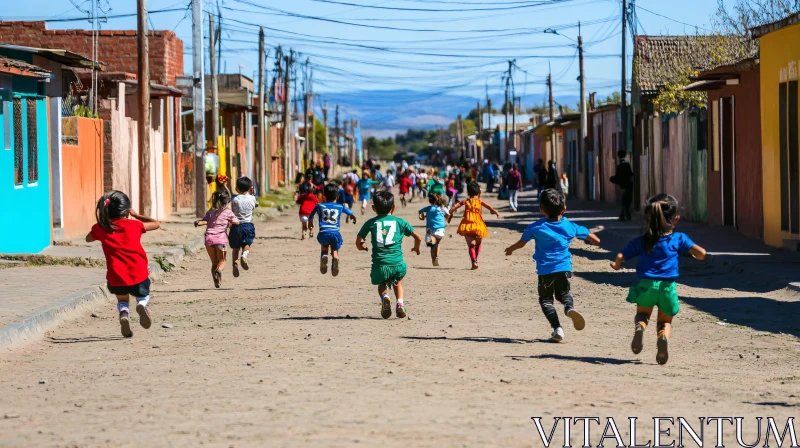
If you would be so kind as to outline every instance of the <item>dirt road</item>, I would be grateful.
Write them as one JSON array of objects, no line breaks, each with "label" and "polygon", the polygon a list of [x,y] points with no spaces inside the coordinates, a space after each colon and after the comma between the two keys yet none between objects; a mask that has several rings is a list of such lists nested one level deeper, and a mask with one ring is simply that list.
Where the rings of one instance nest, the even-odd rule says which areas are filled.
[{"label": "dirt road", "polygon": [[[154,327],[146,331],[135,325],[133,339],[122,339],[112,303],[64,324],[43,340],[0,356],[0,447],[88,447],[437,446],[542,446],[531,416],[612,416],[623,422],[630,416],[772,416],[785,420],[800,403],[798,298],[759,282],[696,263],[685,263],[679,293],[686,298],[675,324],[668,366],[656,365],[654,328],[649,328],[644,352],[636,357],[629,349],[634,309],[625,302],[626,289],[634,280],[632,270],[613,274],[607,263],[624,242],[601,233],[601,249],[574,242],[574,294],[588,326],[580,333],[565,324],[566,338],[562,344],[547,343],[550,329],[538,306],[531,245],[507,259],[502,250],[518,239],[520,230],[535,218],[533,198],[525,194],[521,212],[513,215],[501,207],[502,220],[486,215],[490,228],[478,272],[471,271],[464,241],[455,234],[456,219],[448,229],[439,268],[432,267],[428,254],[412,255],[410,241],[405,243],[409,272],[404,285],[410,319],[381,319],[377,291],[369,282],[370,256],[353,247],[358,226],[343,225],[342,272],[338,278],[319,274],[317,242],[299,240],[299,224],[295,212],[257,227],[258,238],[251,257],[251,269],[234,281],[227,266],[221,290],[214,289],[204,253],[153,286]],[[613,224],[612,215],[572,206],[568,215],[589,226]],[[424,231],[415,214],[422,205],[417,201],[397,213]],[[573,429],[573,445],[580,446],[582,430]],[[646,422],[639,431],[653,435]],[[42,287],[59,288],[42,278]]]}]

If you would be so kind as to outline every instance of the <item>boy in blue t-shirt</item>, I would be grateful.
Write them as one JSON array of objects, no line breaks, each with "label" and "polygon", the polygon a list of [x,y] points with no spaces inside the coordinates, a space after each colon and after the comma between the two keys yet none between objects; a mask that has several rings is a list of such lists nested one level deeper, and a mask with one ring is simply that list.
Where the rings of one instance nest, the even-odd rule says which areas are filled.
[{"label": "boy in blue t-shirt", "polygon": [[533,256],[538,274],[538,291],[540,305],[553,330],[550,340],[554,342],[562,342],[564,335],[554,304],[554,299],[565,305],[565,314],[570,317],[576,330],[582,330],[585,326],[585,319],[574,309],[574,300],[570,291],[570,280],[572,276],[572,264],[569,249],[571,240],[577,238],[596,245],[600,243],[600,239],[586,228],[578,225],[563,217],[566,207],[563,193],[555,189],[547,189],[540,194],[540,210],[545,217],[529,225],[518,242],[506,249],[506,255],[510,256],[513,252],[524,247],[530,240],[535,240],[535,251]]},{"label": "boy in blue t-shirt", "polygon": [[342,245],[343,241],[340,231],[341,218],[343,214],[348,215],[354,224],[356,224],[356,218],[350,209],[341,204],[336,203],[339,193],[339,187],[334,183],[328,183],[323,190],[323,194],[325,198],[325,202],[317,205],[312,213],[311,217],[317,216],[319,220],[319,232],[316,240],[321,244],[320,272],[326,275],[328,268],[328,257],[329,249],[333,259],[331,266],[331,272],[333,276],[339,275],[339,261],[338,252]]}]

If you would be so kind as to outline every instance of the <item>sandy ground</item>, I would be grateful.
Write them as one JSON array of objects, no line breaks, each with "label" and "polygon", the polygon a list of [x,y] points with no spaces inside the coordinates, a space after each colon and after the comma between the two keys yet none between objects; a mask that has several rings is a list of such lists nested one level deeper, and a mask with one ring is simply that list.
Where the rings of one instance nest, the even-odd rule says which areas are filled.
[{"label": "sandy ground", "polygon": [[[294,212],[257,227],[258,239],[251,256],[251,269],[234,281],[227,266],[222,289],[214,290],[205,254],[198,255],[153,286],[154,327],[147,331],[135,324],[133,340],[121,339],[115,308],[110,303],[63,325],[40,341],[0,356],[0,446],[28,447],[367,446],[542,446],[531,416],[543,416],[548,426],[554,416],[613,416],[625,427],[628,415],[642,418],[642,439],[652,438],[651,416],[744,416],[772,416],[784,421],[800,406],[800,327],[798,298],[758,281],[694,262],[685,264],[679,292],[686,299],[676,321],[668,366],[655,364],[655,324],[649,328],[645,350],[638,357],[629,351],[634,309],[625,302],[626,289],[634,280],[632,271],[613,273],[607,265],[612,253],[625,243],[603,235],[602,249],[574,242],[574,295],[589,324],[579,333],[565,324],[567,337],[561,345],[546,342],[550,329],[538,306],[531,245],[508,259],[502,252],[536,216],[532,213],[508,214],[502,220],[486,215],[491,228],[477,272],[470,271],[467,249],[451,224],[443,247],[440,268],[432,268],[428,254],[412,255],[410,240],[404,244],[409,266],[405,299],[411,319],[380,319],[377,291],[369,282],[370,256],[353,247],[358,226],[343,225],[342,272],[338,278],[320,275],[316,240],[299,241],[299,223]],[[590,226],[611,222],[578,207],[569,214]],[[422,205],[418,201],[397,212],[417,226],[416,212]],[[580,446],[582,430],[575,426],[572,445]],[[533,198],[525,195],[523,209],[533,211]]]}]

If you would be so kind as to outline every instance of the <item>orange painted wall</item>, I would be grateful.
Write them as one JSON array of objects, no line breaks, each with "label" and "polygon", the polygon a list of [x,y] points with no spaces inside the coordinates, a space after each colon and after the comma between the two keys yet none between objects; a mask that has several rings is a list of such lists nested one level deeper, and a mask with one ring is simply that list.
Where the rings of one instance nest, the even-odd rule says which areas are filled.
[{"label": "orange painted wall", "polygon": [[[103,194],[103,121],[99,119],[72,117],[63,119],[73,121],[77,130],[78,142],[77,146],[62,144],[62,186],[64,218],[63,226],[65,238],[72,238],[88,233],[92,225],[96,223],[95,208],[97,201]],[[65,122],[64,129],[69,126]]]}]

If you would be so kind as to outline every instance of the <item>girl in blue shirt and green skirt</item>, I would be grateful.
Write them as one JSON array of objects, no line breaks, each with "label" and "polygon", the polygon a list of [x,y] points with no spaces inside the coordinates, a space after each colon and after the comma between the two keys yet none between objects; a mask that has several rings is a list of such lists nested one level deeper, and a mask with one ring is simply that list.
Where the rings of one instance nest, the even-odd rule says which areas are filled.
[{"label": "girl in blue shirt and green skirt", "polygon": [[643,336],[654,308],[658,307],[657,324],[657,352],[656,361],[663,366],[668,360],[668,341],[671,334],[671,324],[680,307],[676,287],[676,282],[679,276],[679,263],[678,259],[679,255],[691,256],[699,260],[705,259],[707,251],[694,243],[687,235],[673,231],[681,217],[678,212],[678,202],[672,195],[660,194],[650,199],[645,211],[646,233],[634,239],[616,256],[616,260],[611,265],[614,270],[622,269],[624,261],[639,257],[636,271],[639,282],[630,288],[627,301],[637,305],[635,320],[635,331],[631,346],[633,353],[638,354],[643,350]]}]

